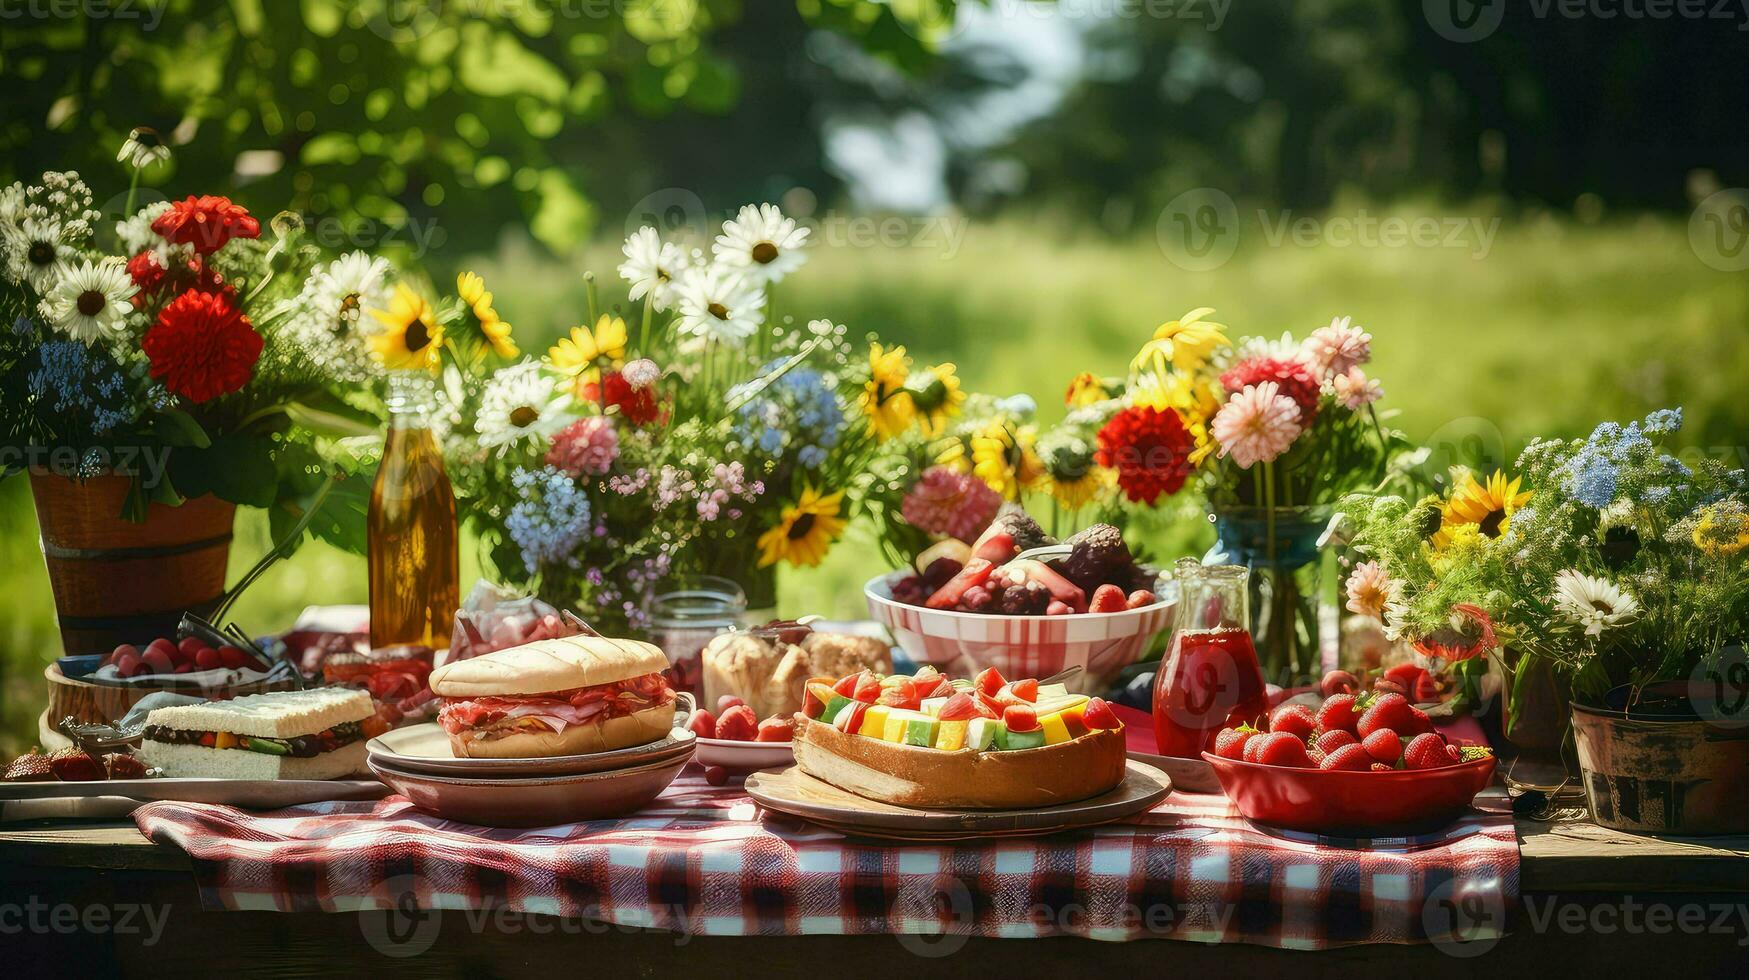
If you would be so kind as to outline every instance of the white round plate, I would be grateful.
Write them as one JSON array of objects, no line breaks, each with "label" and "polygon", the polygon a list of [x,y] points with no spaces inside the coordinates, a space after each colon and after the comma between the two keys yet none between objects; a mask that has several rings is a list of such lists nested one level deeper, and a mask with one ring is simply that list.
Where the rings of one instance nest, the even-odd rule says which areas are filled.
[{"label": "white round plate", "polygon": [[753,770],[792,765],[795,760],[791,742],[764,742],[698,738],[696,760],[703,765],[739,770]]},{"label": "white round plate", "polygon": [[644,745],[590,754],[534,758],[508,759],[456,758],[447,735],[437,723],[426,723],[392,731],[369,741],[366,746],[369,759],[405,771],[460,778],[494,778],[579,775],[653,764],[677,756],[691,754],[697,739],[693,733],[677,728],[665,738]]}]

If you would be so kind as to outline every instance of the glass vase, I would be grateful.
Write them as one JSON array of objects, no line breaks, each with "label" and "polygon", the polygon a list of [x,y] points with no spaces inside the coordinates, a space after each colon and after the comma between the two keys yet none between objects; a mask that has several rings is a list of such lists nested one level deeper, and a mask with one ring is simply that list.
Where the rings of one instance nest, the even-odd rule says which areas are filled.
[{"label": "glass vase", "polygon": [[1238,564],[1250,570],[1250,631],[1264,675],[1271,682],[1286,688],[1318,680],[1323,673],[1319,604],[1325,588],[1322,540],[1330,519],[1330,508],[1318,506],[1298,507],[1234,507],[1214,512],[1218,542],[1203,559],[1205,564]]}]

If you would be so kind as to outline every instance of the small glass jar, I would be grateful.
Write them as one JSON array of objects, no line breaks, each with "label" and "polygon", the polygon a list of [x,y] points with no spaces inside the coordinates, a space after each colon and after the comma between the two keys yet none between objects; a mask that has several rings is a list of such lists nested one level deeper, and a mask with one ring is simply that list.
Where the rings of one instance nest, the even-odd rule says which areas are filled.
[{"label": "small glass jar", "polygon": [[747,597],[741,587],[732,581],[716,576],[702,575],[673,580],[663,584],[651,603],[651,639],[668,656],[670,684],[678,691],[686,691],[703,698],[702,651],[711,640],[723,632],[746,625]]}]

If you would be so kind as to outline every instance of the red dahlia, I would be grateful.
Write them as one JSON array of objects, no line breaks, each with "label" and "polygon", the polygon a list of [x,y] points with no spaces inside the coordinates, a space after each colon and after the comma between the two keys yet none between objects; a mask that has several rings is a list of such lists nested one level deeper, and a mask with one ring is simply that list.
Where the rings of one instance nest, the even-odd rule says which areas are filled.
[{"label": "red dahlia", "polygon": [[625,419],[634,425],[642,426],[657,420],[662,413],[653,386],[635,390],[620,371],[609,371],[604,374],[601,383],[590,382],[583,387],[582,395],[585,400],[598,402],[604,410],[617,407]]},{"label": "red dahlia", "polygon": [[1241,362],[1220,376],[1221,383],[1230,394],[1265,381],[1277,381],[1281,393],[1292,399],[1300,409],[1300,423],[1302,428],[1309,427],[1319,408],[1320,386],[1309,369],[1298,361],[1265,357],[1254,357]]},{"label": "red dahlia", "polygon": [[155,291],[164,281],[167,271],[153,251],[146,250],[133,257],[126,265],[126,269],[134,283],[140,291],[135,298],[137,306],[145,294]]},{"label": "red dahlia", "polygon": [[1163,494],[1171,495],[1181,489],[1192,469],[1188,459],[1195,442],[1176,412],[1144,407],[1129,407],[1115,414],[1098,433],[1097,463],[1116,471],[1118,484],[1131,502],[1142,502],[1152,505]]},{"label": "red dahlia", "polygon": [[152,230],[172,243],[191,245],[198,254],[207,255],[220,249],[233,238],[258,238],[260,229],[259,222],[244,208],[221,196],[190,197],[174,204],[153,222]]},{"label": "red dahlia", "polygon": [[188,290],[167,305],[142,340],[142,346],[149,359],[151,377],[163,380],[167,390],[198,404],[242,388],[252,378],[252,370],[261,353],[264,342],[245,316],[226,295]]}]

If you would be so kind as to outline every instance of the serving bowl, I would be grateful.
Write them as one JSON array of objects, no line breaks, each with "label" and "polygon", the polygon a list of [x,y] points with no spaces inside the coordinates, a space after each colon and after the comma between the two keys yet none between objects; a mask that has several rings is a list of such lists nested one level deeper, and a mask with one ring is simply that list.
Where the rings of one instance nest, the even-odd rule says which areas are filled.
[{"label": "serving bowl", "polygon": [[492,827],[544,827],[622,816],[639,810],[658,797],[692,758],[689,752],[640,766],[597,773],[520,778],[466,778],[398,769],[373,756],[369,761],[370,770],[385,784],[421,808],[449,820]]},{"label": "serving bowl", "polygon": [[899,602],[893,598],[892,586],[910,573],[902,571],[874,578],[864,588],[872,618],[884,624],[913,663],[931,665],[949,676],[972,676],[984,668],[994,667],[1006,678],[1049,677],[1073,666],[1083,668],[1065,683],[1076,693],[1099,694],[1108,689],[1122,669],[1139,660],[1155,637],[1170,628],[1176,603],[1169,584],[1161,584],[1161,600],[1151,605],[1112,613],[1087,613],[1057,616],[1034,615],[1018,616],[939,610]]},{"label": "serving bowl", "polygon": [[1228,759],[1204,751],[1201,756],[1213,769],[1224,791],[1244,816],[1255,822],[1295,830],[1334,835],[1362,836],[1386,831],[1411,832],[1441,827],[1462,813],[1493,778],[1497,761],[1491,756],[1436,769],[1380,772],[1288,768]]}]

